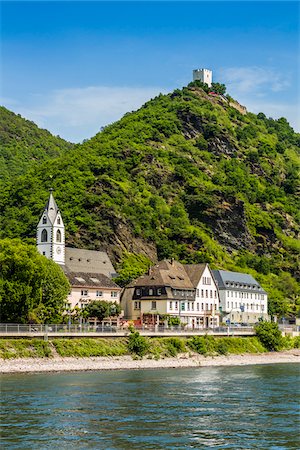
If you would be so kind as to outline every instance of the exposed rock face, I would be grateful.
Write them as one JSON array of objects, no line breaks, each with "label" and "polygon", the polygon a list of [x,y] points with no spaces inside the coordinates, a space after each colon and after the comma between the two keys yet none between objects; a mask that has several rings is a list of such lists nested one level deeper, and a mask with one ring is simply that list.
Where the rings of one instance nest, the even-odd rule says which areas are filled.
[{"label": "exposed rock face", "polygon": [[212,210],[208,210],[204,215],[203,219],[214,231],[214,233],[218,240],[227,250],[231,252],[234,250],[245,249],[249,250],[254,247],[254,242],[248,229],[247,224],[244,207],[244,203],[240,200],[235,199],[231,199],[230,203],[224,201]]},{"label": "exposed rock face", "polygon": [[147,242],[140,238],[134,236],[128,225],[125,222],[121,221],[115,224],[115,234],[113,238],[107,247],[107,251],[111,256],[114,262],[120,260],[123,252],[126,251],[131,253],[142,254],[148,257],[151,261],[156,262],[157,260],[157,253],[155,244],[151,242]]}]

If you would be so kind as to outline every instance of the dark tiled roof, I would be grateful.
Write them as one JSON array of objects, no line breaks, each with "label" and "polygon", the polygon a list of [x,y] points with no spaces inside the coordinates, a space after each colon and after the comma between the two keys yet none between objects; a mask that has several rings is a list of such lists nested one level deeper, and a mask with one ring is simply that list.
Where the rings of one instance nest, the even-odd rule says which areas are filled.
[{"label": "dark tiled roof", "polygon": [[196,288],[206,267],[208,265],[204,263],[202,264],[185,264],[184,267],[195,288]]},{"label": "dark tiled roof", "polygon": [[95,273],[75,272],[70,272],[65,269],[65,274],[69,280],[71,286],[90,287],[115,288],[122,289],[115,283],[109,278],[103,274],[99,273]]},{"label": "dark tiled roof", "polygon": [[193,289],[193,284],[190,279],[182,264],[174,260],[163,260],[156,265],[151,267],[148,273],[140,277],[132,282],[128,287],[147,286],[169,286],[174,288],[187,289]]},{"label": "dark tiled roof", "polygon": [[109,277],[116,272],[106,252],[66,247],[65,250],[65,264],[68,271],[73,272],[92,273],[97,274],[101,273]]}]

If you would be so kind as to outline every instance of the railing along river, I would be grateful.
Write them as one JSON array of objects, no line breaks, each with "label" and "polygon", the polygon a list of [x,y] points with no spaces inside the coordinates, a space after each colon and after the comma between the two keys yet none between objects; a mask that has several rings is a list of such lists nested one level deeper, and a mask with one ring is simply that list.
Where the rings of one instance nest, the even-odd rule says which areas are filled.
[{"label": "railing along river", "polygon": [[[103,323],[102,325],[78,324],[51,324],[47,325],[41,324],[0,324],[0,337],[6,338],[11,337],[42,337],[45,339],[53,337],[99,337],[103,336],[108,337],[120,337],[127,336],[130,332],[128,328],[120,327]],[[254,327],[244,327],[232,326],[209,328],[196,328],[155,326],[141,326],[134,328],[139,331],[141,335],[148,336],[183,336],[204,335],[208,334],[212,335],[227,336],[248,336],[255,335]]]}]

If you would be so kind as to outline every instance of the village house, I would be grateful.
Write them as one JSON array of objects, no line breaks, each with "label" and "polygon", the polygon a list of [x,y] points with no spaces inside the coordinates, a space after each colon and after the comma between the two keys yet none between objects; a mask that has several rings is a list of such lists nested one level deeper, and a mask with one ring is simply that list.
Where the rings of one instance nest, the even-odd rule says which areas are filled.
[{"label": "village house", "polygon": [[242,273],[225,271],[223,270],[212,270],[213,274],[216,281],[219,293],[223,320],[228,323],[248,324],[252,324],[256,323],[260,320],[268,320],[268,297],[266,292],[260,285],[251,275]]},{"label": "village house", "polygon": [[207,264],[191,265],[184,265],[172,259],[173,260],[164,260],[149,269],[148,273],[131,282],[123,291],[121,302],[125,318],[144,324],[158,324],[160,316],[178,317],[181,323],[190,328],[198,328],[219,326],[219,301],[217,289],[211,272]]},{"label": "village house", "polygon": [[113,281],[113,277],[116,276],[115,270],[109,257],[106,252],[73,248],[65,246],[65,229],[62,217],[51,190],[49,198],[37,227],[37,248],[40,253],[60,265],[65,274],[69,280],[71,287],[67,300],[66,310],[72,310],[77,307],[81,309],[91,301],[96,300],[102,300],[120,303],[120,298],[121,288]]}]

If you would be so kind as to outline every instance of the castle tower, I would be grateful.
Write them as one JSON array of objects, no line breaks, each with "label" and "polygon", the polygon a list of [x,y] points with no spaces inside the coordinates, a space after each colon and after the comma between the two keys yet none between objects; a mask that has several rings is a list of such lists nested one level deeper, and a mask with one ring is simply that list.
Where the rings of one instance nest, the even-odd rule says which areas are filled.
[{"label": "castle tower", "polygon": [[44,211],[37,226],[37,250],[43,255],[59,264],[64,265],[65,263],[65,230],[61,214],[54,199],[52,192],[50,188],[50,195]]},{"label": "castle tower", "polygon": [[193,71],[193,81],[199,80],[200,81],[207,84],[210,88],[212,84],[212,71],[208,69],[196,69],[194,70]]}]

